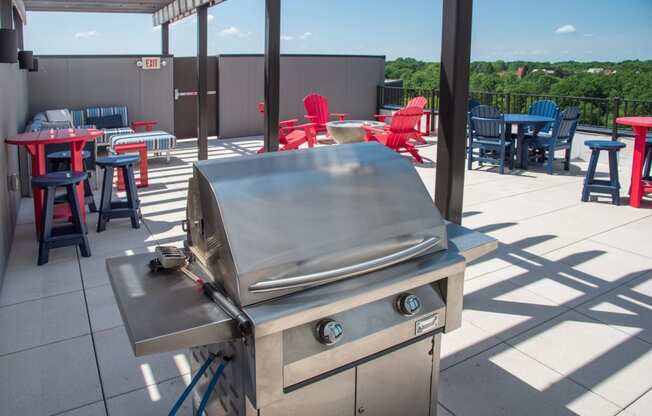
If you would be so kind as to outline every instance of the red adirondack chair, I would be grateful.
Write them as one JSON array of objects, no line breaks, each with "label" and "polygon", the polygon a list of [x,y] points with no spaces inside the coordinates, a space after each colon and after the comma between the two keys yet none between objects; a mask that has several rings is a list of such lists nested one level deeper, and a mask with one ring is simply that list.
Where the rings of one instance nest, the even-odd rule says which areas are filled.
[{"label": "red adirondack chair", "polygon": [[342,121],[349,115],[345,113],[331,113],[329,110],[328,98],[314,93],[305,97],[303,101],[305,109],[307,113],[305,117],[312,123],[316,124],[317,133],[327,131],[326,125],[332,118],[336,118]]},{"label": "red adirondack chair", "polygon": [[[317,141],[317,135],[314,123],[308,123],[300,125],[297,125],[299,119],[292,119],[279,122],[279,137],[280,151],[295,150],[299,148],[302,144],[307,143],[310,148],[314,147]],[[265,110],[265,106],[263,102],[258,102],[258,108],[260,113],[264,114]],[[257,151],[257,153],[264,153],[264,146]]]},{"label": "red adirondack chair", "polygon": [[418,151],[409,141],[417,137],[414,127],[419,119],[422,115],[422,110],[418,107],[408,107],[397,112],[392,117],[391,124],[383,129],[375,128],[371,126],[364,126],[367,141],[377,141],[394,150],[399,153],[409,153],[419,164],[424,162]]},{"label": "red adirondack chair", "polygon": [[[422,96],[418,96],[410,100],[405,108],[412,107],[417,107],[421,109],[423,115],[425,107],[427,104],[427,98]],[[419,135],[414,139],[419,143],[423,144],[427,143],[423,137],[422,128],[422,117],[419,118],[414,128],[415,132]],[[431,112],[425,112],[426,118],[426,124],[425,135],[429,137],[430,131],[430,124]],[[389,118],[394,117],[388,114],[384,115],[379,114],[374,116],[377,121],[384,122]]]}]

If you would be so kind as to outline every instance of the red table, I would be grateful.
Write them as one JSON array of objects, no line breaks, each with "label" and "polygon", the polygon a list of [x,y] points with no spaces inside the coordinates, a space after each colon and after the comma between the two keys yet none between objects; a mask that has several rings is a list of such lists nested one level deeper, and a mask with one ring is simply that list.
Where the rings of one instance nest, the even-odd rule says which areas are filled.
[{"label": "red table", "polygon": [[646,143],[647,129],[652,127],[652,117],[622,117],[615,120],[618,124],[631,126],[634,131],[635,136],[635,140],[631,179],[630,198],[630,206],[640,208],[642,198],[644,194],[652,192],[652,181],[642,181],[642,172],[646,148]]},{"label": "red table", "polygon": [[[83,160],[81,152],[85,144],[90,140],[94,140],[98,137],[102,136],[102,131],[94,129],[65,129],[61,130],[46,130],[15,135],[6,139],[5,142],[8,144],[25,146],[31,157],[32,168],[31,177],[46,175],[46,162],[45,145],[67,143],[70,145],[71,158],[70,167],[73,171],[83,171]],[[40,235],[42,220],[42,212],[44,203],[42,190],[33,187],[33,192],[36,232]],[[84,186],[82,181],[78,187],[80,210],[82,214],[82,218],[85,222],[86,215],[84,193]]]}]

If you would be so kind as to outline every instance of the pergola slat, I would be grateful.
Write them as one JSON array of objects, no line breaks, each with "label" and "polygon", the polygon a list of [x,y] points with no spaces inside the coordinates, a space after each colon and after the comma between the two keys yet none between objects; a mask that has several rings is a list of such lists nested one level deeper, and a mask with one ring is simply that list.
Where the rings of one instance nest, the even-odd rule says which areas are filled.
[{"label": "pergola slat", "polygon": [[169,0],[24,0],[25,9],[28,11],[52,11],[75,12],[119,13],[140,13],[153,14],[171,1]]}]

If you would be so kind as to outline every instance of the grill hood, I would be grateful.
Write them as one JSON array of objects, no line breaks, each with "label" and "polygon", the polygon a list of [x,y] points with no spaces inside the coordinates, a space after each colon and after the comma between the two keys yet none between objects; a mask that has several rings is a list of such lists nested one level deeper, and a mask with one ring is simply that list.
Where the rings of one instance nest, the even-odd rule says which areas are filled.
[{"label": "grill hood", "polygon": [[383,146],[375,143],[362,143],[198,162],[195,166],[189,188],[188,209],[188,240],[194,251],[216,281],[222,284],[232,301],[242,307],[314,286],[388,267],[403,261],[447,248],[446,226],[411,162]]}]

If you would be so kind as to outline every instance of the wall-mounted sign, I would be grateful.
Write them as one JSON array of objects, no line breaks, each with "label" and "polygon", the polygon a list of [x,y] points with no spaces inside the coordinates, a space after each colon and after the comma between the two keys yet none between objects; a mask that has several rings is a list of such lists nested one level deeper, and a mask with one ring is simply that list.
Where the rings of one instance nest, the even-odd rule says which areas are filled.
[{"label": "wall-mounted sign", "polygon": [[157,70],[161,68],[161,58],[159,57],[143,57],[138,63],[138,65],[141,69],[146,70]]}]

